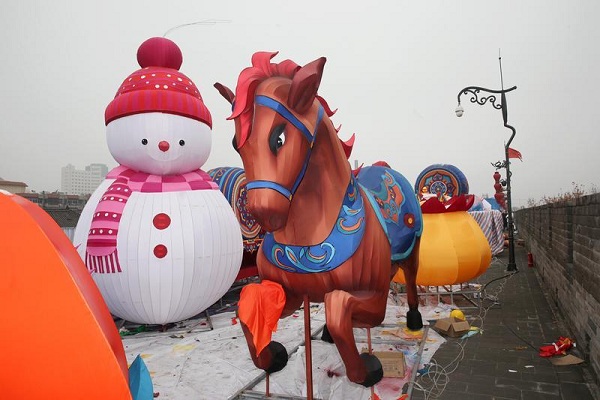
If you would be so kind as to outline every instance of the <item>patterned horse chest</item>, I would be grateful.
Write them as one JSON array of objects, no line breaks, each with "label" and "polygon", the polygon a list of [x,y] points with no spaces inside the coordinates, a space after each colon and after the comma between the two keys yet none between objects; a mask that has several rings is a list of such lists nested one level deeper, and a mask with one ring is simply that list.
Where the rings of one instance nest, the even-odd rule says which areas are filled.
[{"label": "patterned horse chest", "polygon": [[318,244],[307,246],[289,245],[276,242],[273,233],[266,233],[261,249],[270,263],[284,271],[298,273],[316,273],[330,271],[338,267],[351,257],[359,246],[365,231],[365,212],[363,199],[353,176],[348,186],[335,224],[329,236],[322,242]]}]

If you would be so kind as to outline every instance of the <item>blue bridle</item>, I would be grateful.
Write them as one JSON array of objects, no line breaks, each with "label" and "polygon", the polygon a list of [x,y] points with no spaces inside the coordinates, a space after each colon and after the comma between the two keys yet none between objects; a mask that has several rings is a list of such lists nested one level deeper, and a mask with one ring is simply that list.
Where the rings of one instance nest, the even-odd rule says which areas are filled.
[{"label": "blue bridle", "polygon": [[247,183],[246,190],[265,188],[274,190],[281,194],[291,201],[305,174],[315,140],[316,134],[324,113],[324,107],[319,104],[319,108],[317,118],[314,130],[312,134],[305,125],[291,112],[281,103],[267,96],[259,95],[255,99],[255,105],[265,106],[273,110],[287,120],[305,136],[309,143],[309,148],[303,166],[292,187],[291,190],[273,181],[261,180],[256,180]]}]

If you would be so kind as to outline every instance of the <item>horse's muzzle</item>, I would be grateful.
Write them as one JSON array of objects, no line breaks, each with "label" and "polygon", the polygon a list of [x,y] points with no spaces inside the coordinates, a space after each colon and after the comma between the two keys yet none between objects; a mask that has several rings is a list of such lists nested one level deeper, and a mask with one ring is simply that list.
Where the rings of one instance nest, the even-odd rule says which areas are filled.
[{"label": "horse's muzzle", "polygon": [[286,226],[290,203],[285,197],[275,191],[266,189],[256,189],[248,191],[248,203],[247,207],[252,215],[262,228],[269,232],[274,232]]}]

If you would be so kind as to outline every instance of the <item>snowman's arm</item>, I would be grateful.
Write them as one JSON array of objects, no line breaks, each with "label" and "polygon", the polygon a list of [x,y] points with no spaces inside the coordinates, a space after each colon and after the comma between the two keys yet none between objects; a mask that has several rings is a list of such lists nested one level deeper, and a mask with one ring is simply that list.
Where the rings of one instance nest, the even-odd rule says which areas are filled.
[{"label": "snowman's arm", "polygon": [[74,234],[73,243],[82,259],[85,260],[85,255],[89,230],[90,228],[94,212],[101,198],[109,187],[114,181],[114,179],[105,179],[91,196],[83,209],[77,224]]}]

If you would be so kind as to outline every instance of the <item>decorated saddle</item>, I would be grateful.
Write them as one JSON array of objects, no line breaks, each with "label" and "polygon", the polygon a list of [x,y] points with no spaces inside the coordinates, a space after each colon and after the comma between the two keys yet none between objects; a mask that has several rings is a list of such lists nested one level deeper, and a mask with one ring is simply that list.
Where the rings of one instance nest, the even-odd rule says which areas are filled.
[{"label": "decorated saddle", "polygon": [[392,261],[400,261],[406,258],[411,253],[417,238],[421,236],[423,225],[420,205],[412,189],[412,185],[399,173],[390,168],[379,166],[362,167],[357,176],[359,184],[363,189],[375,212],[390,242]]}]

